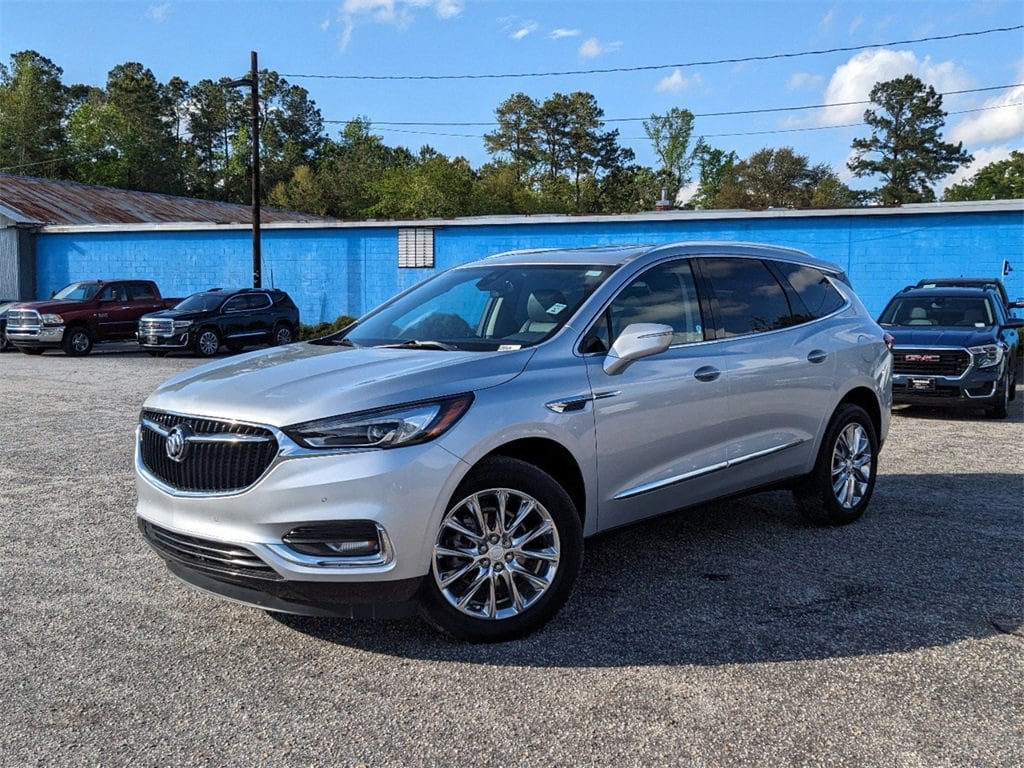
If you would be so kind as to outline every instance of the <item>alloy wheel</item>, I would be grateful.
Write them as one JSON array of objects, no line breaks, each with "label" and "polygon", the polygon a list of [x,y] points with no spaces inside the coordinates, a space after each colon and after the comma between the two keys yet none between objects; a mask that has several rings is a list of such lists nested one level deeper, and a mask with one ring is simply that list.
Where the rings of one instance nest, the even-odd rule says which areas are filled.
[{"label": "alloy wheel", "polygon": [[860,503],[870,487],[872,466],[872,454],[871,443],[863,426],[856,422],[851,422],[844,427],[837,438],[833,450],[831,466],[831,479],[833,492],[838,503],[845,509],[852,509]]},{"label": "alloy wheel", "polygon": [[446,515],[440,527],[433,550],[432,570],[438,589],[448,603],[461,613],[473,618],[496,620],[507,619],[521,614],[537,602],[551,587],[559,566],[560,556],[560,538],[552,516],[538,500],[526,493],[506,488],[495,488],[474,493],[452,508]]}]

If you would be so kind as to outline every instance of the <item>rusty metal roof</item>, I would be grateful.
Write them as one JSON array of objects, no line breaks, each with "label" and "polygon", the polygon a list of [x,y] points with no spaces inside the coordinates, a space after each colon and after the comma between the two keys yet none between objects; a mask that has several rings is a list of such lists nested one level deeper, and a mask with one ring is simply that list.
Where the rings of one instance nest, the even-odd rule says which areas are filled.
[{"label": "rusty metal roof", "polygon": [[[251,224],[251,206],[144,192],[140,192],[18,175],[0,174],[0,215],[18,224],[63,225],[170,223],[193,222],[220,224]],[[261,223],[329,221],[333,219],[301,213],[263,208],[260,217]]]}]

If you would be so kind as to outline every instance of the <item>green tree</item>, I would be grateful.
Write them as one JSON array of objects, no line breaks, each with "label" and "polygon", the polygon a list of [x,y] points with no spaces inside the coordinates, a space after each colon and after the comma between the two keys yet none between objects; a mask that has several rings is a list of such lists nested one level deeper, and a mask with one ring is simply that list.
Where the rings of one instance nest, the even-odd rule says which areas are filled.
[{"label": "green tree", "polygon": [[295,169],[310,162],[323,137],[323,120],[319,110],[306,89],[290,84],[275,71],[263,70],[259,73],[260,91],[260,142],[261,182],[265,188],[271,188],[279,182],[289,179]]},{"label": "green tree", "polygon": [[226,86],[227,77],[218,82],[205,78],[192,86],[188,95],[189,134],[193,165],[191,184],[192,194],[210,199],[244,202],[247,198],[245,178],[229,178],[233,142],[246,117],[244,98],[236,89]]},{"label": "green tree", "polygon": [[695,162],[699,169],[698,177],[699,181],[697,189],[695,193],[688,203],[692,207],[703,209],[713,208],[726,178],[730,176],[738,158],[737,154],[733,151],[728,152],[712,147],[701,136],[694,148]]},{"label": "green tree", "polygon": [[942,97],[931,87],[909,73],[901,78],[875,84],[870,93],[870,100],[878,108],[865,110],[864,120],[872,129],[870,138],[855,138],[852,144],[854,154],[847,167],[858,177],[878,175],[884,183],[873,191],[876,198],[885,205],[933,201],[935,197],[931,184],[973,160],[971,155],[963,151],[962,143],[953,144],[942,141],[941,133],[946,115],[942,108]]},{"label": "green tree", "polygon": [[664,116],[652,115],[649,120],[644,121],[643,127],[661,163],[661,167],[657,171],[659,183],[667,188],[670,200],[675,201],[680,190],[691,182],[691,170],[698,159],[696,149],[691,152],[690,143],[693,129],[694,115],[689,110],[678,108],[671,108]]},{"label": "green tree", "polygon": [[371,216],[390,218],[405,218],[456,217],[473,213],[474,174],[468,161],[461,157],[450,159],[426,147],[421,150],[417,164],[396,166],[386,171],[381,179],[372,184],[378,201],[367,211]]},{"label": "green tree", "polygon": [[827,164],[811,165],[807,157],[796,153],[789,146],[778,149],[765,148],[754,153],[748,158],[733,165],[724,178],[720,191],[715,200],[715,208],[806,208],[811,207],[816,188],[827,180],[832,188],[839,179]]},{"label": "green tree", "polygon": [[964,201],[1002,199],[1024,199],[1024,152],[1016,150],[1011,152],[1009,158],[986,165],[967,180],[946,189],[942,199],[949,201]]},{"label": "green tree", "polygon": [[66,177],[70,166],[65,158],[67,146],[65,126],[68,103],[68,92],[61,80],[63,71],[49,59],[33,51],[23,51],[10,56],[10,68],[0,64],[0,167],[15,173],[58,178]]},{"label": "green tree", "polygon": [[495,111],[498,127],[495,131],[485,134],[484,139],[485,147],[489,154],[503,159],[512,171],[517,185],[524,183],[537,164],[540,154],[537,139],[537,117],[541,104],[522,92],[513,95],[500,104]]}]

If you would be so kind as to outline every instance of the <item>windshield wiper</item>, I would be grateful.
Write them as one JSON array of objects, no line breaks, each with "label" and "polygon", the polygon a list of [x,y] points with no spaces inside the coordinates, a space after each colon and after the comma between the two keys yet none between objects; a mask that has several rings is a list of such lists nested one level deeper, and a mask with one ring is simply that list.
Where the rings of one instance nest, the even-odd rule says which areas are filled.
[{"label": "windshield wiper", "polygon": [[448,343],[435,340],[421,340],[411,339],[399,343],[376,345],[379,348],[403,348],[426,349],[431,349],[447,351],[456,351],[458,347]]}]

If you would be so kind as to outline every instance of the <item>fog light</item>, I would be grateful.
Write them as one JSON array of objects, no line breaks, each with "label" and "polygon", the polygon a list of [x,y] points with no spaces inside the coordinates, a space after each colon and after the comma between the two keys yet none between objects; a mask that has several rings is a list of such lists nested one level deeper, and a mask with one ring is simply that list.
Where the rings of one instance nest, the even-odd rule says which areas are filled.
[{"label": "fog light", "polygon": [[382,551],[380,532],[375,522],[367,521],[344,521],[306,525],[294,528],[282,537],[282,541],[292,549],[303,554],[322,557],[362,558],[379,556]]}]

